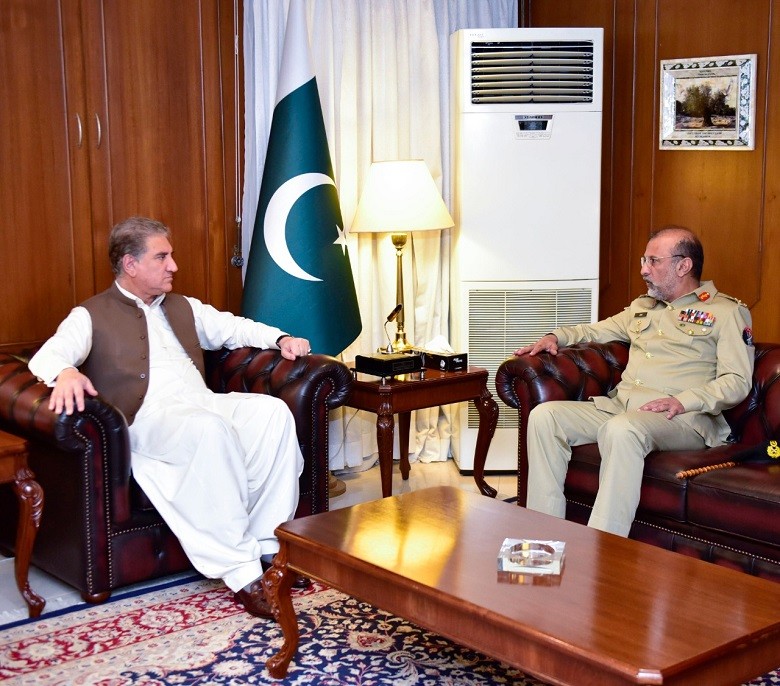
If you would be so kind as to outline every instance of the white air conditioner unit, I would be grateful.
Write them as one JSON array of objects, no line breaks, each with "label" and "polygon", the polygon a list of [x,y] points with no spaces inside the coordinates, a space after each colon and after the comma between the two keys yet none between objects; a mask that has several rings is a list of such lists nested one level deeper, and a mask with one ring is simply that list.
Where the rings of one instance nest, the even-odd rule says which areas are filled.
[{"label": "white air conditioner unit", "polygon": [[[451,35],[453,73],[451,84],[453,252],[451,290],[454,349],[468,351],[470,364],[489,369],[489,388],[494,395],[495,371],[516,347],[531,343],[557,326],[596,320],[598,303],[603,43],[603,30],[598,28],[465,29]],[[499,421],[486,462],[486,471],[516,471],[517,461],[517,412],[499,403]],[[458,411],[460,442],[453,442],[453,453],[461,472],[472,471],[479,417],[472,405],[463,403]]]}]

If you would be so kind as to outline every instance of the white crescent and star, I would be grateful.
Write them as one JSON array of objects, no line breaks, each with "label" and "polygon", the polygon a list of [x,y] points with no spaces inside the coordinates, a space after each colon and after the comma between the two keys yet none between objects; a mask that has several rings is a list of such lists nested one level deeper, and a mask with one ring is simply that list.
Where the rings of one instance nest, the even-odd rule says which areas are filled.
[{"label": "white crescent and star", "polygon": [[[293,206],[302,195],[313,188],[322,185],[335,185],[334,181],[328,175],[320,173],[305,173],[291,178],[281,185],[274,194],[268,204],[265,215],[263,229],[265,243],[270,256],[281,269],[292,276],[303,280],[314,281],[322,281],[322,279],[310,274],[297,264],[291,254],[286,239],[286,225],[288,216]],[[338,237],[334,243],[342,246],[342,252],[346,252],[346,234],[342,228],[336,225]]]}]

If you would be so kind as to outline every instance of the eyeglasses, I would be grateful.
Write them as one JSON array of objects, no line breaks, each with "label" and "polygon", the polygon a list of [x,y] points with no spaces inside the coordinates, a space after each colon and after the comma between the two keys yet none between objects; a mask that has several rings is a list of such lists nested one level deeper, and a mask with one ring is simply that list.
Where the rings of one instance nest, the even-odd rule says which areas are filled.
[{"label": "eyeglasses", "polygon": [[684,255],[677,254],[673,255],[660,257],[652,256],[640,256],[640,262],[643,267],[649,262],[650,267],[655,267],[660,261],[671,258],[682,258],[687,257]]}]

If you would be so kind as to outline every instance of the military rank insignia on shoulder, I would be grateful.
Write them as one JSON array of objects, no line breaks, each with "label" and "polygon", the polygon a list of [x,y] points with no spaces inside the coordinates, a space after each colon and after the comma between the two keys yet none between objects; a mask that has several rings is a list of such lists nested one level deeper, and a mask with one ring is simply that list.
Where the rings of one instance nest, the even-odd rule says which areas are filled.
[{"label": "military rank insignia on shoulder", "polygon": [[749,309],[747,304],[737,298],[731,296],[724,293],[718,292],[717,295],[724,298],[729,300],[744,308]]}]

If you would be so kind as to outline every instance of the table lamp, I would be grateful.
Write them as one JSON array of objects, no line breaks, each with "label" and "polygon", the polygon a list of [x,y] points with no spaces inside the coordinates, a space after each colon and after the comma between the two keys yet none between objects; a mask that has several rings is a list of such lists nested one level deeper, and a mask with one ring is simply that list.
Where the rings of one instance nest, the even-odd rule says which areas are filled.
[{"label": "table lamp", "polygon": [[396,303],[401,306],[395,318],[397,327],[395,341],[392,345],[392,352],[402,352],[412,347],[407,340],[404,328],[404,308],[402,254],[409,232],[445,229],[452,227],[454,223],[424,160],[376,161],[370,167],[350,231],[355,232],[389,232],[396,251],[397,264],[396,275],[397,294]]}]

